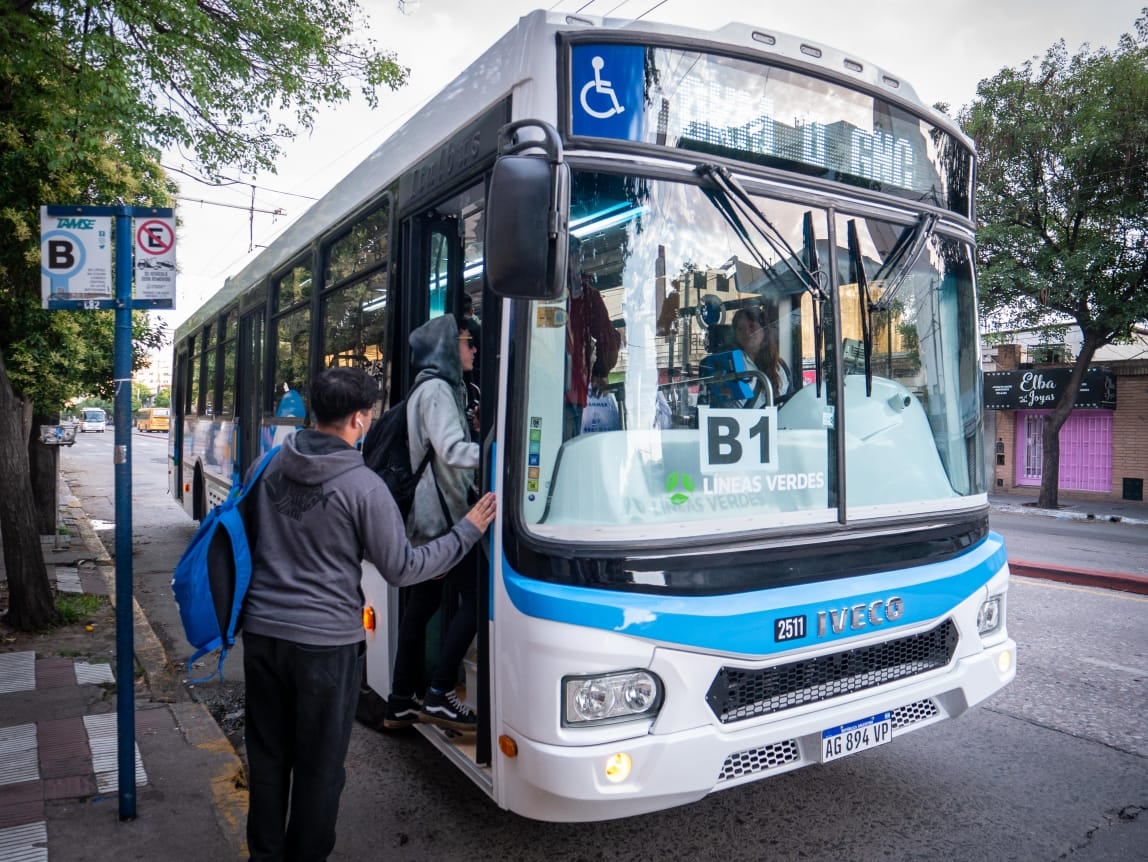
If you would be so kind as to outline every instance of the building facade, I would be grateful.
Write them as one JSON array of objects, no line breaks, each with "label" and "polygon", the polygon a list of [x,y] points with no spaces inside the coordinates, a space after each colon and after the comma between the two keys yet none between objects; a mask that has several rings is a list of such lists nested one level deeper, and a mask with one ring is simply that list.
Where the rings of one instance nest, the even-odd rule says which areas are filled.
[{"label": "building facade", "polygon": [[[1059,494],[1064,497],[1103,500],[1144,500],[1144,486],[1148,473],[1148,358],[1097,360],[1085,376],[1073,410],[1060,432]],[[984,367],[984,396],[990,492],[1031,496],[1041,486],[1043,466],[1043,429],[1071,373],[1071,363],[1032,363],[1021,344],[1002,344],[986,351]]]}]

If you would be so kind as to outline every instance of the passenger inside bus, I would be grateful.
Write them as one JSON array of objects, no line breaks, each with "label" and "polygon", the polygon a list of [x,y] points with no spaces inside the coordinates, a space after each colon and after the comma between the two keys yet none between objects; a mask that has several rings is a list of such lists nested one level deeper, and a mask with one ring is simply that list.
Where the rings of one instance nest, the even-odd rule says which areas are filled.
[{"label": "passenger inside bus", "polygon": [[582,270],[579,240],[571,236],[567,274],[568,290],[566,333],[567,359],[565,405],[565,440],[576,435],[583,430],[583,414],[592,390],[597,396],[607,384],[609,373],[618,361],[621,344],[621,333],[614,327],[602,296],[594,285],[591,277]]},{"label": "passenger inside bus", "polygon": [[[443,315],[420,325],[409,337],[412,364],[418,373],[407,403],[412,468],[422,461],[429,448],[432,452],[429,467],[422,472],[407,523],[407,535],[414,546],[425,545],[448,532],[478,495],[474,485],[480,460],[480,446],[472,439],[474,426],[465,414],[464,374],[472,370],[477,347],[467,324],[460,326],[452,315]],[[472,550],[442,578],[405,588],[392,684],[384,725],[395,730],[423,720],[459,732],[474,731],[478,717],[456,696],[455,687],[463,659],[477,629],[476,549]],[[424,685],[426,628],[441,605],[451,620],[428,684]]]}]

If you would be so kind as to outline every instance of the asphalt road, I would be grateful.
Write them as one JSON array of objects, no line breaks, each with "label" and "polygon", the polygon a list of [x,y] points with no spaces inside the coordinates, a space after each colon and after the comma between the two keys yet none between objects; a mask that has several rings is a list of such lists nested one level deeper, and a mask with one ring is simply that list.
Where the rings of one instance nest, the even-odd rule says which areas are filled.
[{"label": "asphalt road", "polygon": [[990,516],[990,527],[1005,536],[1009,559],[1094,570],[1121,572],[1148,577],[1148,525],[1063,519],[1039,514],[1021,514],[993,511]]}]

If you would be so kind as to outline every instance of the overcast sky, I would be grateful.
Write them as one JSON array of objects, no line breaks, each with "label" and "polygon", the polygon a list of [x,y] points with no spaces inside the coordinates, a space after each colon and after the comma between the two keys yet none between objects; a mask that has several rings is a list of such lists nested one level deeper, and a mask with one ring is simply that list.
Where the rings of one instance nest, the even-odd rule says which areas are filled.
[{"label": "overcast sky", "polygon": [[[360,0],[378,47],[394,51],[411,72],[408,85],[396,93],[382,92],[378,109],[372,112],[359,100],[319,115],[314,132],[289,144],[277,173],[255,178],[254,207],[265,210],[283,209],[285,217],[244,211],[252,202],[251,186],[209,187],[173,173],[182,188],[177,214],[182,221],[176,242],[179,267],[176,311],[161,314],[173,328],[255,256],[248,247],[268,244],[417,110],[435,92],[452,79],[527,12],[545,5],[539,0],[411,0],[404,15],[395,0]],[[1115,48],[1120,35],[1130,31],[1146,0],[953,0],[933,4],[914,0],[802,0],[783,2],[712,0],[553,0],[544,8],[589,14],[635,17],[709,29],[738,21],[797,35],[841,49],[908,80],[925,103],[946,102],[955,110],[973,100],[978,82],[1007,66],[1018,66],[1063,38],[1071,54],[1084,43]],[[163,163],[172,168],[191,167],[179,153],[167,153]]]}]

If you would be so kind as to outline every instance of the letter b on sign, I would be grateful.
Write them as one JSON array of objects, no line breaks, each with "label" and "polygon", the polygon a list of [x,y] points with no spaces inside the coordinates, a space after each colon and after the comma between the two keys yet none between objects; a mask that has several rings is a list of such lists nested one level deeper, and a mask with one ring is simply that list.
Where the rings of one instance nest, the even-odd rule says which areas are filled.
[{"label": "letter b on sign", "polygon": [[48,258],[47,267],[51,270],[69,270],[75,267],[76,261],[73,243],[66,240],[49,240],[47,244]]},{"label": "letter b on sign", "polygon": [[708,420],[706,437],[707,459],[710,465],[722,465],[735,464],[741,460],[743,448],[737,439],[739,424],[736,420],[728,417],[719,417],[713,416]]},{"label": "letter b on sign", "polygon": [[699,460],[702,473],[725,471],[744,473],[777,470],[777,409],[773,407],[758,409],[721,409],[698,406],[700,447]]}]

